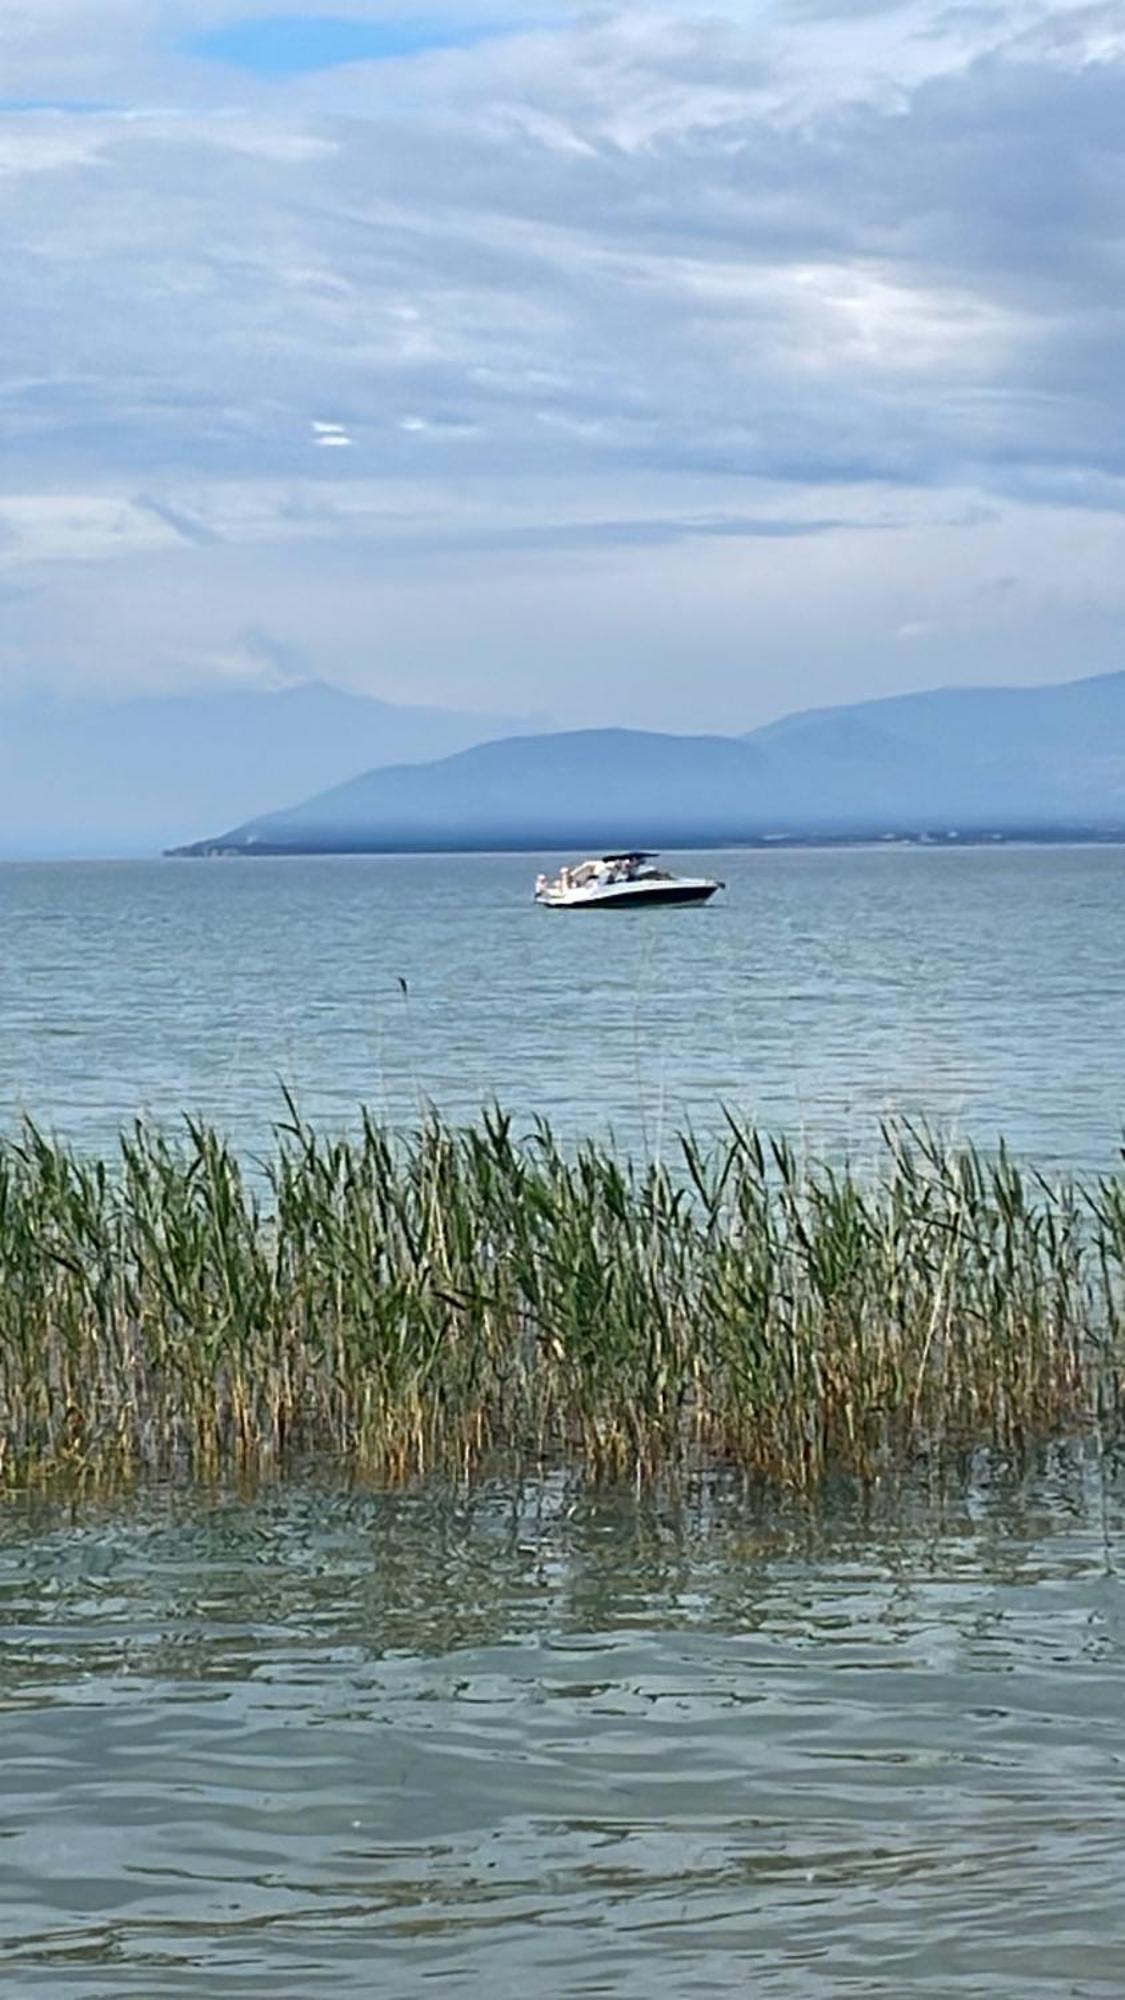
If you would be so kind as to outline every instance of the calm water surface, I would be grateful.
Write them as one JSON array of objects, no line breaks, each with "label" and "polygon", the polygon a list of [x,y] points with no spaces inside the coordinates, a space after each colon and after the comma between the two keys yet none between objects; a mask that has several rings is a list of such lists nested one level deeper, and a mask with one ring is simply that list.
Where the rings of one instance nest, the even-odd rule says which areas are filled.
[{"label": "calm water surface", "polygon": [[1125,1610],[1115,1569],[1125,1543],[1125,1484],[1088,1459],[998,1491],[861,1518],[844,1506],[804,1521],[713,1498],[680,1506],[544,1492],[389,1498],[312,1488],[208,1506],[176,1497],[78,1518],[9,1507],[0,1530],[0,1967],[5,1995],[71,2000],[451,1995],[676,2000],[691,1994],[825,2000],[835,1995],[1119,1999],[1124,1990]]},{"label": "calm water surface", "polygon": [[884,1111],[916,1112],[988,1140],[1001,1130],[1041,1161],[1100,1167],[1115,1161],[1125,1115],[1125,849],[935,851],[905,850],[702,856],[730,885],[724,899],[704,909],[592,914],[539,911],[528,899],[538,856],[0,867],[0,1121],[27,1111],[87,1146],[104,1146],[137,1111],[167,1120],[188,1109],[212,1114],[248,1149],[265,1143],[286,1081],[309,1116],[343,1124],[361,1098],[394,1119],[414,1118],[427,1098],[462,1116],[495,1095],[522,1116],[545,1110],[570,1133],[611,1125],[628,1144],[653,1150],[682,1118],[713,1123],[720,1101],[819,1145],[866,1147]]},{"label": "calm water surface", "polygon": [[[1125,1995],[1125,1619],[1117,1570],[1125,1533],[1125,1475],[1085,1459],[959,1499],[859,1513],[842,1502],[807,1520],[714,1496],[679,1506],[547,1491],[350,1497],[328,1483],[238,1501],[160,1494],[111,1510],[0,1506],[0,1977],[11,2000],[219,2000],[421,1995],[679,2000],[693,1994],[1107,2000]],[[87,1147],[108,1145],[125,1117],[210,1113],[249,1151],[265,1142],[286,1081],[310,1116],[342,1125],[361,1099],[400,1120],[431,1099],[460,1116],[495,1094],[524,1117],[545,1109],[571,1134],[596,1127],[651,1150],[684,1115],[712,1124],[722,1102],[822,1144],[863,1149],[884,1110],[915,1111],[986,1138],[1002,1129],[1036,1159],[1091,1168],[1115,1161],[1124,1108],[1125,851],[724,855],[729,895],[709,910],[576,917],[533,909],[524,858],[0,868],[0,1124],[26,1111]]]}]

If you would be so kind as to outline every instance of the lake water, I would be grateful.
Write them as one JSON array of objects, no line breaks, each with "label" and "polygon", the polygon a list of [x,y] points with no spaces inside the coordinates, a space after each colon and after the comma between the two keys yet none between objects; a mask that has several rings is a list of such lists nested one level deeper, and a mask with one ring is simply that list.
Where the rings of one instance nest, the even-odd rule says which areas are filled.
[{"label": "lake water", "polygon": [[[880,1503],[869,1517],[838,1495],[807,1516],[713,1491],[676,1503],[568,1489],[350,1496],[330,1477],[244,1498],[152,1492],[116,1507],[0,1503],[0,1976],[11,2000],[319,2000],[319,1996],[683,2000],[688,1996],[1120,2000],[1125,1984],[1122,1918],[1125,1470],[1089,1449],[1010,1482]],[[531,864],[521,858],[18,867],[0,869],[0,1121],[26,1110],[86,1148],[109,1146],[123,1118],[208,1112],[249,1152],[265,1142],[286,1081],[311,1117],[343,1125],[360,1099],[401,1120],[430,1100],[461,1116],[490,1098],[653,1151],[683,1116],[712,1125],[721,1102],[823,1145],[864,1150],[885,1110],[913,1112],[987,1138],[1001,1130],[1037,1160],[1091,1169],[1115,1163],[1125,1105],[1125,851],[1005,851],[724,855],[727,897],[705,910],[569,917],[530,906]]]},{"label": "lake water", "polygon": [[1125,1847],[1125,1610],[1117,1567],[1125,1547],[1123,1473],[1088,1456],[1003,1486],[861,1516],[842,1502],[806,1519],[712,1496],[678,1504],[543,1491],[350,1497],[325,1485],[212,1504],[162,1494],[116,1512],[7,1508],[0,1541],[0,1969],[11,2000],[319,2000],[319,1996],[680,2000],[689,1995],[885,2000],[1119,2000],[1125,1986],[1120,1860]]},{"label": "lake water", "polygon": [[697,857],[728,880],[726,896],[704,909],[595,914],[541,911],[529,901],[537,857],[416,858],[0,867],[0,1122],[26,1111],[86,1147],[108,1146],[124,1118],[207,1112],[249,1150],[265,1144],[287,1082],[310,1117],[342,1125],[361,1098],[394,1120],[413,1119],[427,1099],[462,1117],[494,1095],[523,1117],[544,1110],[569,1133],[612,1127],[627,1144],[654,1152],[683,1118],[712,1125],[721,1103],[819,1145],[864,1151],[883,1112],[923,1113],[953,1132],[1000,1133],[1041,1162],[1100,1168],[1115,1162],[1125,1116],[1125,849],[870,850]]}]

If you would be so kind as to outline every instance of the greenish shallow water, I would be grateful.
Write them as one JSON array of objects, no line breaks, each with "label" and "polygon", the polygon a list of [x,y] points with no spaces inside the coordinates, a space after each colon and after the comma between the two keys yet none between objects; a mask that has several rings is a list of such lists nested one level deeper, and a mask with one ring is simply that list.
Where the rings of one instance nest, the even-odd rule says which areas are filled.
[{"label": "greenish shallow water", "polygon": [[921,850],[736,854],[696,858],[728,880],[726,896],[704,909],[575,914],[532,907],[536,856],[0,866],[0,1125],[26,1111],[87,1147],[105,1148],[136,1112],[171,1121],[189,1109],[212,1117],[245,1149],[261,1146],[280,1108],[280,1078],[296,1087],[305,1114],[320,1125],[346,1122],[361,1098],[396,1120],[414,1119],[426,1097],[454,1116],[469,1116],[494,1096],[523,1118],[543,1111],[569,1134],[612,1126],[628,1145],[654,1151],[683,1119],[712,1123],[720,1101],[816,1147],[865,1149],[884,1110],[919,1112],[988,1144],[1000,1131],[1038,1162],[1101,1168],[1116,1161],[1125,1115],[1125,848],[932,852]]},{"label": "greenish shallow water", "polygon": [[442,1995],[785,1996],[1116,1996],[1125,1989],[1120,1857],[1125,1849],[1125,1619],[1116,1567],[1125,1542],[1125,1476],[1088,1453],[955,1499],[888,1502],[867,1518],[842,1501],[807,1519],[709,1493],[680,1504],[546,1489],[350,1497],[325,1483],[213,1504],[159,1493],[131,1506],[77,1513],[9,1504],[0,1522],[0,1961],[5,1994],[79,2000],[199,1996]]}]

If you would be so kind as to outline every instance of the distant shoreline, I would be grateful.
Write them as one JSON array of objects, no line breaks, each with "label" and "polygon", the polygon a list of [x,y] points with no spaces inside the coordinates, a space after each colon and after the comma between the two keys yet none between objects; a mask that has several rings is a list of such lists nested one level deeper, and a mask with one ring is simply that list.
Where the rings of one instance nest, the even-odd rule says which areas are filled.
[{"label": "distant shoreline", "polygon": [[[745,834],[647,833],[630,844],[660,852],[759,851],[905,847],[935,849],[1025,846],[1125,846],[1125,825],[1101,827],[1010,827],[977,829],[855,830]],[[568,833],[551,827],[539,837],[487,835],[463,841],[435,835],[432,839],[312,841],[297,843],[202,841],[165,849],[163,859],[232,859],[370,856],[524,854],[600,851],[607,843],[621,845],[622,836],[611,832],[594,838],[587,830]]]}]

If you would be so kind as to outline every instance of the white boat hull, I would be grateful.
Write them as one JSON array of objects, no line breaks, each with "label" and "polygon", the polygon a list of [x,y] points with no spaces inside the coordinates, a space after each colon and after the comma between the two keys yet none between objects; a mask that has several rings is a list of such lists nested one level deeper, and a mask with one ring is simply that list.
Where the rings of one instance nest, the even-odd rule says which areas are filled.
[{"label": "white boat hull", "polygon": [[722,886],[719,882],[704,878],[671,878],[612,882],[560,889],[553,884],[537,895],[536,900],[545,907],[568,908],[615,908],[666,905],[702,904],[708,901]]}]

